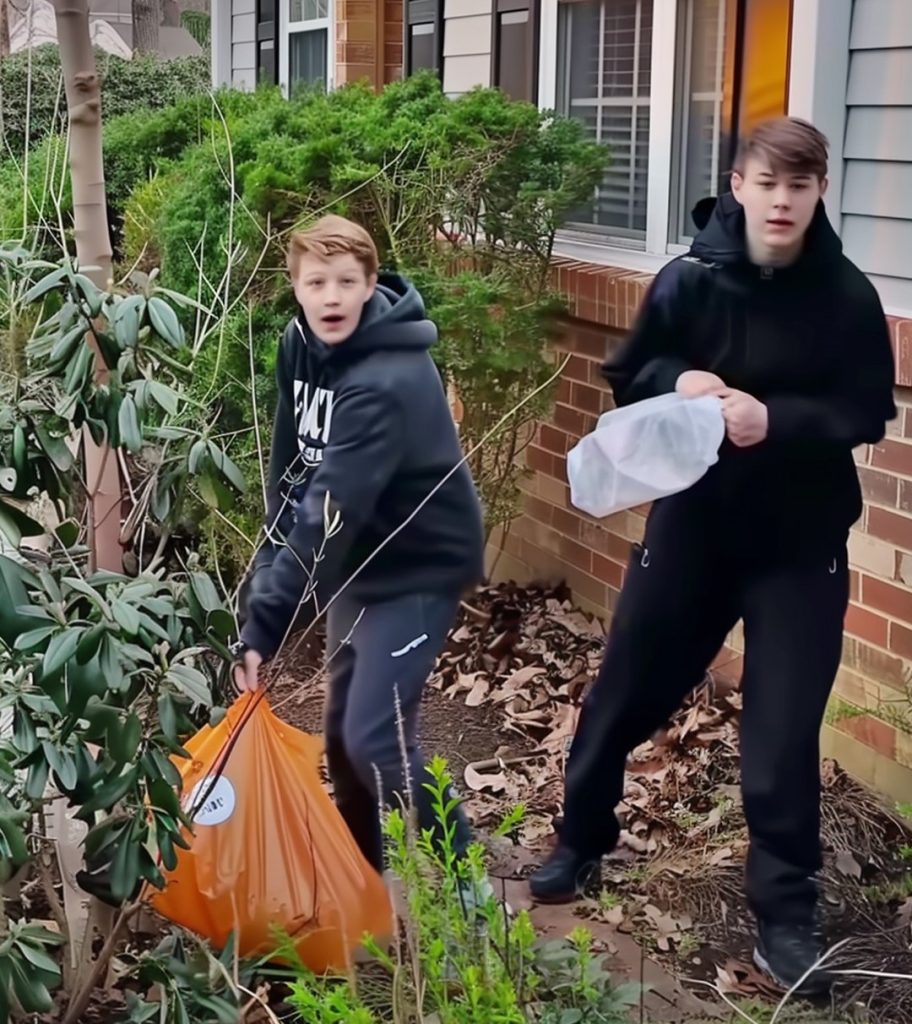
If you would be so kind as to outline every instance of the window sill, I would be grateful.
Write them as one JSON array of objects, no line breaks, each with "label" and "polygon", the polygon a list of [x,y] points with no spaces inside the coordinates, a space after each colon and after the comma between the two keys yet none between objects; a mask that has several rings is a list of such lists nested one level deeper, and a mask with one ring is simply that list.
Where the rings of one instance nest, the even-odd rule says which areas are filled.
[{"label": "window sill", "polygon": [[606,243],[582,241],[577,237],[568,238],[558,234],[554,247],[554,255],[597,265],[617,267],[651,274],[655,274],[674,258],[674,254],[658,255]]}]

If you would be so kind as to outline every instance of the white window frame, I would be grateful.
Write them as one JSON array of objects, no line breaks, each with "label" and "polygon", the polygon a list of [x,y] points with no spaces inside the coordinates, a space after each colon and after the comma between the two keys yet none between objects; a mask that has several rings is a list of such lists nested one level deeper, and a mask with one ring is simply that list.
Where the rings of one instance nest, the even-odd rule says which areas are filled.
[{"label": "white window frame", "polygon": [[327,75],[326,90],[331,91],[334,87],[336,69],[335,64],[336,49],[335,28],[335,0],[328,0],[327,18],[298,21],[290,21],[291,0],[284,0],[279,6],[279,44],[278,65],[279,84],[285,97],[289,95],[290,60],[289,53],[291,35],[300,32],[326,30],[327,36]]},{"label": "white window frame", "polygon": [[[653,17],[650,92],[650,130],[648,163],[646,232],[644,249],[618,245],[609,235],[602,244],[591,240],[584,246],[564,235],[558,247],[562,252],[570,248],[602,251],[602,263],[608,250],[619,255],[613,263],[638,269],[657,269],[678,252],[686,251],[684,247],[670,245],[670,206],[678,0],[653,0]],[[558,31],[558,0],[542,0],[539,60],[539,107],[543,110],[555,110],[557,95]]]}]

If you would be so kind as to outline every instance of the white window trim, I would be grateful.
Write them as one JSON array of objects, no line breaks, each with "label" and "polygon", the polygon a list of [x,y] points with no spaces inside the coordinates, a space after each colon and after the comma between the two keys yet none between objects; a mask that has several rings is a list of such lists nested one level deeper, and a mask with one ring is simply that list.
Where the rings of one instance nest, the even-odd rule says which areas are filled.
[{"label": "white window trim", "polygon": [[[670,244],[670,209],[678,0],[653,0],[653,26],[651,62],[649,160],[645,249],[619,245],[613,240],[583,242],[569,233],[560,235],[556,249],[561,254],[584,250],[600,253],[598,261],[645,270],[658,270],[685,247]],[[539,105],[541,110],[555,110],[557,94],[558,0],[542,0],[539,58]]]},{"label": "white window trim", "polygon": [[334,87],[336,69],[335,8],[334,0],[328,1],[328,14],[326,18],[292,22],[289,18],[290,8],[290,0],[285,0],[279,6],[279,52],[278,56],[279,68],[278,73],[280,86],[284,95],[289,96],[289,75],[290,71],[289,48],[290,37],[293,33],[327,29],[327,75],[326,90],[331,91]]}]

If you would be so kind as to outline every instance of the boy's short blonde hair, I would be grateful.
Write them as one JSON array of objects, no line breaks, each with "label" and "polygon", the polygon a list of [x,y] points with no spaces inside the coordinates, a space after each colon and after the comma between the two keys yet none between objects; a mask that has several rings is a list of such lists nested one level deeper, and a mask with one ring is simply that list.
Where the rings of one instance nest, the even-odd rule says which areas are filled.
[{"label": "boy's short blonde hair", "polygon": [[310,228],[293,234],[287,251],[287,264],[290,274],[295,277],[302,257],[310,255],[325,261],[336,255],[351,254],[361,263],[368,278],[378,272],[379,261],[376,245],[368,232],[361,226],[341,216],[328,215],[323,217]]}]

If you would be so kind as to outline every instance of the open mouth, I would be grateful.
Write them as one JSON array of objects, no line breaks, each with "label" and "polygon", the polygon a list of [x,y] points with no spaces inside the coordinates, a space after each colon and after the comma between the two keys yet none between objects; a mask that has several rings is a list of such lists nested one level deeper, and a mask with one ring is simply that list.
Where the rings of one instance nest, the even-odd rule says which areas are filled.
[{"label": "open mouth", "polygon": [[344,322],[344,317],[340,315],[328,315],[321,318],[321,322],[327,326],[334,327]]},{"label": "open mouth", "polygon": [[781,228],[786,229],[794,226],[794,222],[784,219],[767,220],[768,227]]}]

